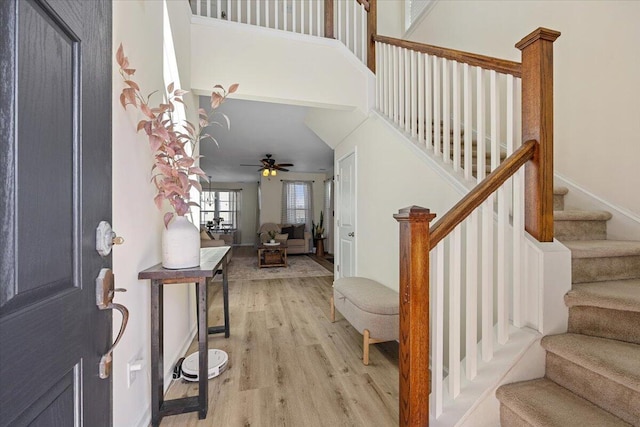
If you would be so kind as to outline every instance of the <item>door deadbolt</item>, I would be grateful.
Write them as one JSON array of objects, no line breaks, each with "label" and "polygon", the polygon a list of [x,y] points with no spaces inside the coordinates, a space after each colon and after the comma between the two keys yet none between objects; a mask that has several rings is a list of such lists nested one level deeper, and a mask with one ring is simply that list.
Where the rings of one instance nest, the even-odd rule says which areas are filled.
[{"label": "door deadbolt", "polygon": [[96,249],[99,254],[104,257],[110,254],[113,245],[119,245],[124,243],[124,238],[116,235],[108,221],[101,221],[98,226],[96,230]]}]

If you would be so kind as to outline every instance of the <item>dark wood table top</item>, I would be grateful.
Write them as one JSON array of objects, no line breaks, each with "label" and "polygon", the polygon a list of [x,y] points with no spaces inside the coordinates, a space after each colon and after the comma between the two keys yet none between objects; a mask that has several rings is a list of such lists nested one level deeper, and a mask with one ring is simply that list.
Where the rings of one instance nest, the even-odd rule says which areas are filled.
[{"label": "dark wood table top", "polygon": [[143,271],[139,272],[138,279],[175,279],[190,278],[213,277],[221,264],[224,258],[231,248],[228,246],[219,246],[221,247],[202,248],[200,251],[200,265],[196,267],[181,269],[164,269],[160,263]]}]

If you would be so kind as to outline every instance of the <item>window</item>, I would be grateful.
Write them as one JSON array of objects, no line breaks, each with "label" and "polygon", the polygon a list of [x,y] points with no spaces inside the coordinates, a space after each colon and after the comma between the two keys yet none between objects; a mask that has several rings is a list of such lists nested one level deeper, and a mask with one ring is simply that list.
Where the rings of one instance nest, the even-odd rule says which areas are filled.
[{"label": "window", "polygon": [[305,223],[307,232],[311,230],[311,223],[313,218],[312,214],[313,210],[312,203],[312,181],[283,181],[282,210],[282,216],[281,220],[283,224],[298,224]]},{"label": "window", "polygon": [[201,196],[201,224],[207,224],[208,221],[212,221],[215,228],[237,229],[239,224],[239,201],[242,190],[211,190],[203,189]]}]

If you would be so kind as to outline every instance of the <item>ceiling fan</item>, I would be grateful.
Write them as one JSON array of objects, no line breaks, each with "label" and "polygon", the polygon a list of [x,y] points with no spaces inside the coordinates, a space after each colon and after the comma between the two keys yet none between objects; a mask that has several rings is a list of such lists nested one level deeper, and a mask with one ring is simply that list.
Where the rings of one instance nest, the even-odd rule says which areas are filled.
[{"label": "ceiling fan", "polygon": [[278,171],[288,172],[290,170],[286,168],[294,166],[294,165],[290,163],[284,163],[276,164],[276,160],[272,158],[272,154],[266,154],[266,158],[261,159],[262,165],[252,165],[242,164],[239,166],[260,166],[259,173],[261,170],[262,175],[266,177],[270,175],[275,177]]}]

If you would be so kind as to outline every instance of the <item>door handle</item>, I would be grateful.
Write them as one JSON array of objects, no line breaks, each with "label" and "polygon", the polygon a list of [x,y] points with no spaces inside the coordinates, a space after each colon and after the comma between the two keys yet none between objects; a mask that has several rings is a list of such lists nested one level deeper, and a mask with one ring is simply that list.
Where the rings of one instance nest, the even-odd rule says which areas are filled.
[{"label": "door handle", "polygon": [[114,276],[111,270],[107,268],[103,268],[96,280],[96,304],[100,310],[118,310],[122,315],[122,323],[116,339],[107,352],[101,357],[99,365],[99,378],[104,379],[109,378],[112,364],[112,354],[115,348],[121,339],[128,323],[129,315],[128,309],[124,306],[113,302],[115,292],[126,292],[126,289],[118,288],[114,288]]},{"label": "door handle", "polygon": [[355,235],[355,233],[353,232],[351,232],[349,233],[348,234],[349,237],[354,237]]}]

